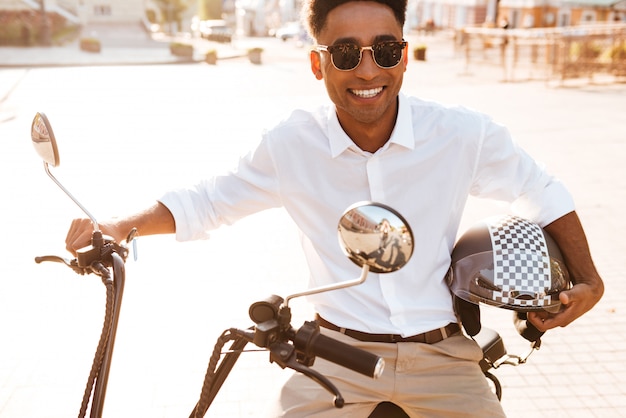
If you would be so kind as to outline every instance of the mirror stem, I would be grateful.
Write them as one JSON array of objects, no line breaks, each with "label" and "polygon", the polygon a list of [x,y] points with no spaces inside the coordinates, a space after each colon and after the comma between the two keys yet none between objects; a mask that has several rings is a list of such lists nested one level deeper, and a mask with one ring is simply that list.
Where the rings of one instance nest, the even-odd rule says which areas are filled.
[{"label": "mirror stem", "polygon": [[284,306],[288,307],[290,300],[299,297],[330,291],[341,289],[358,285],[362,284],[365,280],[369,272],[369,265],[363,265],[360,277],[356,279],[343,282],[335,284],[332,284],[315,288],[302,292],[291,295],[286,297],[284,302]]},{"label": "mirror stem", "polygon": [[99,231],[99,226],[96,220],[90,212],[76,199],[74,197],[57,179],[53,176],[49,169],[49,166],[47,162],[44,162],[44,168],[48,176],[62,189],[65,194],[71,198],[90,219],[94,227],[94,231]]}]

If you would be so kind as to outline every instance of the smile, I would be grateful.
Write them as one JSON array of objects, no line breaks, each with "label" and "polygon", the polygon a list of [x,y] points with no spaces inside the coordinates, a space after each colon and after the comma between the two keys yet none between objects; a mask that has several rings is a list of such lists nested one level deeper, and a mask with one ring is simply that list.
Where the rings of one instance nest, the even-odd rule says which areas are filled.
[{"label": "smile", "polygon": [[351,90],[351,93],[359,97],[364,98],[370,98],[374,97],[383,91],[383,87],[379,87],[377,88],[365,90]]}]

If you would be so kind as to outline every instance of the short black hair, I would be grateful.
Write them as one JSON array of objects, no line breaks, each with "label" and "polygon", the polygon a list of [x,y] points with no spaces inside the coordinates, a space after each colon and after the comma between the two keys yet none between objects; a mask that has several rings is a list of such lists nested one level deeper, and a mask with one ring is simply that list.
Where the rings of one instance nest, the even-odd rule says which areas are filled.
[{"label": "short black hair", "polygon": [[308,0],[303,9],[303,18],[304,22],[307,26],[309,33],[314,39],[318,38],[326,23],[327,16],[334,8],[347,3],[355,1],[371,1],[385,5],[391,8],[399,25],[403,27],[405,22],[407,5],[407,0]]}]

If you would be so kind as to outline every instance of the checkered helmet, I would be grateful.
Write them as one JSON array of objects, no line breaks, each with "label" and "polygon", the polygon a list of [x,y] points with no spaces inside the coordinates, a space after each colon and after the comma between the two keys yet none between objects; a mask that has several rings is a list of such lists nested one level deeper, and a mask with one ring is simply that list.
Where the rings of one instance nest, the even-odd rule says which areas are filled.
[{"label": "checkered helmet", "polygon": [[538,225],[530,221],[514,216],[504,216],[484,220],[475,225],[462,235],[455,245],[452,254],[452,262],[447,276],[448,284],[453,294],[462,299],[476,304],[482,302],[490,305],[522,312],[545,310],[555,312],[560,309],[559,292],[570,287],[569,275],[559,248],[552,238]]}]

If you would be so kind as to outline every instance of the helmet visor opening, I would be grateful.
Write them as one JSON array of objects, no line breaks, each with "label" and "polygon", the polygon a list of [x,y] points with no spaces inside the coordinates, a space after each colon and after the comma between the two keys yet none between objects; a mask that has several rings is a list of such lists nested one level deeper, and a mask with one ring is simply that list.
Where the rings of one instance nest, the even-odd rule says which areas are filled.
[{"label": "helmet visor opening", "polygon": [[[533,260],[534,255],[520,251],[506,253],[500,252],[494,257],[493,250],[469,255],[455,262],[451,267],[448,279],[451,291],[457,296],[469,302],[476,303],[480,302],[493,306],[519,311],[539,311],[543,310],[554,312],[560,310],[559,292],[567,288],[569,281],[567,271],[559,260],[547,257],[542,260]],[[513,260],[503,268],[501,261],[503,260]]]}]

